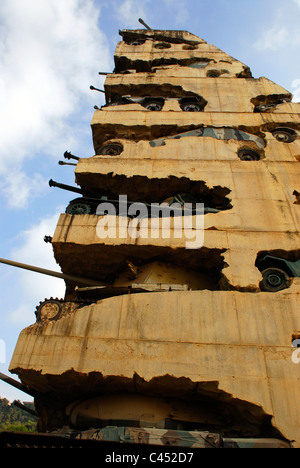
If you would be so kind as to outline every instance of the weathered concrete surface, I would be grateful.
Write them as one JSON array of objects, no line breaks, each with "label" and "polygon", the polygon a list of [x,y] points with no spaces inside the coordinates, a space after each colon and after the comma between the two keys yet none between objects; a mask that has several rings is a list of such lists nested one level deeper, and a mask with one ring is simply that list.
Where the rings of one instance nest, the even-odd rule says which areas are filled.
[{"label": "weathered concrete surface", "polygon": [[[77,180],[83,189],[94,194],[106,193],[118,199],[119,195],[127,195],[129,201],[160,203],[167,198],[177,193],[191,192],[201,202],[208,204],[207,196],[211,193],[219,192],[216,187],[222,188],[224,195],[219,195],[219,202],[225,211],[216,215],[207,214],[205,219],[207,227],[211,221],[219,229],[235,229],[249,231],[255,230],[268,231],[280,231],[299,232],[300,211],[293,191],[300,189],[299,183],[300,169],[298,163],[288,162],[284,163],[263,161],[242,161],[236,160],[226,161],[222,160],[216,161],[190,159],[192,160],[144,159],[130,160],[130,166],[127,159],[119,160],[119,172],[115,173],[115,157],[86,160],[81,160],[78,166],[76,174]],[[228,147],[232,153],[232,157],[238,158],[235,151],[239,145],[230,145],[217,141],[214,146],[220,149]],[[200,141],[196,150],[200,151],[203,147]],[[226,209],[230,200],[231,209]],[[189,172],[189,179],[185,177]],[[187,149],[187,145],[182,148]]]},{"label": "weathered concrete surface", "polygon": [[[185,31],[152,31],[138,30],[134,33],[131,31],[125,30],[121,32],[124,41],[118,43],[114,56],[117,71],[118,70],[134,69],[137,70],[147,68],[157,65],[172,63],[176,62],[186,66],[196,61],[204,62],[206,71],[212,68],[215,69],[219,67],[224,70],[234,70],[238,74],[242,73],[242,76],[252,76],[248,67],[219,49],[200,38]],[[136,40],[140,41],[138,44]]]},{"label": "weathered concrete surface", "polygon": [[[106,144],[113,143],[120,143],[123,147],[123,151],[117,158],[112,156],[104,155],[96,155],[92,158],[81,158],[78,163],[76,169],[76,179],[79,185],[83,185],[80,176],[85,172],[92,175],[95,171],[101,174],[101,168],[104,160],[110,159],[122,167],[127,162],[123,159],[130,159],[132,163],[140,164],[142,158],[143,159],[155,161],[161,159],[170,161],[169,166],[169,170],[175,171],[174,161],[178,161],[195,160],[200,168],[203,161],[210,161],[213,166],[218,161],[238,161],[237,151],[241,148],[246,147],[251,147],[250,142],[234,140],[225,141],[204,137],[192,137],[176,139],[176,133],[173,138],[171,137],[165,139],[164,145],[159,147],[151,147],[150,142],[146,140],[138,141],[134,141],[124,138],[114,138],[106,140]],[[277,142],[270,132],[266,132],[264,138],[266,145],[262,153],[262,158],[267,162],[271,161],[280,162],[298,162],[294,155],[298,155],[299,144],[298,140],[288,145],[282,143],[279,149]],[[293,172],[298,172],[298,165],[294,165]],[[123,117],[126,118],[125,112]],[[250,165],[246,165],[247,169]]]},{"label": "weathered concrete surface", "polygon": [[[104,377],[102,387],[110,376],[118,376],[111,388],[118,392],[126,389],[136,373],[144,382],[144,392],[152,380],[167,375],[172,376],[172,388],[167,385],[159,391],[163,395],[176,394],[176,378],[180,387],[181,399],[189,392],[188,382],[218,382],[218,388],[238,399],[251,402],[261,407],[265,413],[273,416],[273,424],[289,440],[296,439],[296,446],[300,447],[299,406],[300,389],[298,384],[300,367],[292,362],[291,335],[300,329],[299,308],[299,294],[284,292],[273,295],[266,293],[253,294],[233,292],[193,291],[195,292],[139,294],[106,299],[97,304],[79,309],[74,313],[55,322],[47,322],[43,325],[35,324],[22,331],[10,365],[11,371],[18,371],[23,381],[35,382],[33,387],[44,392],[55,390],[67,394],[73,393],[68,384],[68,372],[78,373],[81,377],[81,386],[87,384],[89,374],[96,373]],[[187,380],[186,389],[181,381],[183,377]],[[52,388],[52,378],[55,383],[59,388]],[[85,393],[93,390],[85,387]]]},{"label": "weathered concrete surface", "polygon": [[[172,111],[168,110],[170,105],[167,101],[162,111],[158,112],[152,112],[143,108],[140,104],[130,104],[119,106],[106,107],[101,110],[96,110],[91,123],[95,150],[96,155],[102,144],[108,140],[115,139],[126,139],[134,141],[149,140],[187,131],[191,129],[200,127],[203,125],[207,126],[237,128],[257,134],[261,132],[266,133],[266,138],[270,137],[268,133],[278,127],[285,126],[300,130],[300,104],[288,104],[295,107],[294,113],[288,112],[280,114],[281,106],[278,107],[278,113],[255,113],[251,110],[247,112],[240,110],[236,112],[183,112],[179,107],[178,102],[170,101],[172,106],[177,105],[177,109],[173,107]],[[297,149],[295,155],[300,155]],[[269,157],[273,158],[272,153]]]},{"label": "weathered concrete surface", "polygon": [[260,96],[276,95],[280,98],[291,98],[291,94],[280,86],[265,78],[253,79],[243,79],[205,78],[179,77],[151,76],[142,74],[118,75],[109,75],[106,81],[105,90],[108,97],[116,93],[121,95],[144,96],[153,96],[180,97],[192,95],[202,96],[207,102],[205,108],[205,112],[253,112],[254,106],[250,100],[256,99]]},{"label": "weathered concrete surface", "polygon": [[[258,253],[279,250],[287,252],[299,252],[299,232],[288,233],[278,230],[277,234],[259,229],[243,230],[237,221],[235,228],[229,231],[228,226],[217,228],[216,215],[209,214],[204,217],[207,228],[199,237],[188,230],[179,230],[178,234],[171,221],[170,226],[170,236],[165,236],[162,227],[156,231],[151,239],[151,226],[145,223],[136,238],[131,237],[129,229],[121,229],[117,217],[115,228],[116,237],[100,238],[97,232],[97,224],[103,217],[84,215],[73,216],[69,215],[61,215],[52,243],[56,260],[61,266],[64,273],[72,273],[84,277],[90,277],[104,281],[113,279],[121,265],[129,258],[134,258],[142,263],[147,263],[158,256],[161,260],[173,262],[178,265],[189,265],[191,269],[209,272],[222,273],[231,286],[240,289],[258,290],[261,274],[255,265]],[[187,242],[195,242],[194,248],[186,249]],[[196,240],[203,241],[203,245],[200,249]],[[255,221],[256,217],[249,212],[248,216]],[[120,231],[125,237],[118,237]]]}]

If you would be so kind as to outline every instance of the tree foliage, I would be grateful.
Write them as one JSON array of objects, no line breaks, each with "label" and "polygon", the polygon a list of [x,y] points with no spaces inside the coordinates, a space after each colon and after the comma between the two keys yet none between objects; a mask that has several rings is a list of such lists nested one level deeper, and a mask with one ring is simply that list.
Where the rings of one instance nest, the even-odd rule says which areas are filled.
[{"label": "tree foliage", "polygon": [[[0,431],[14,431],[31,432],[35,432],[36,428],[37,418],[34,416],[19,408],[4,398],[0,398]],[[33,403],[23,403],[24,405],[29,407],[30,409],[34,409]]]}]

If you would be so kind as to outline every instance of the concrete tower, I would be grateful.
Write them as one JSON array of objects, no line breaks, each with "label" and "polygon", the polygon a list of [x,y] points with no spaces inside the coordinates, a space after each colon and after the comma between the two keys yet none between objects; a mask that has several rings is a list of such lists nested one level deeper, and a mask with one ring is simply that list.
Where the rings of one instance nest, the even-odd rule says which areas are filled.
[{"label": "concrete tower", "polygon": [[[95,156],[77,161],[75,176],[80,194],[60,216],[52,241],[54,256],[66,276],[66,295],[64,300],[48,300],[41,303],[36,312],[37,322],[21,332],[10,366],[26,386],[35,392],[40,431],[59,430],[65,426],[82,437],[96,430],[106,438],[105,426],[115,426],[116,435],[123,432],[133,438],[151,434],[160,443],[168,439],[168,431],[187,431],[196,447],[206,443],[250,446],[254,437],[261,445],[282,446],[294,440],[294,447],[300,447],[299,376],[295,346],[300,335],[299,297],[300,289],[299,205],[300,105],[291,102],[292,94],[266,78],[253,79],[250,68],[190,32],[147,30],[123,30],[115,52],[115,69],[105,80],[106,105],[95,111],[91,124]],[[154,204],[160,205],[162,216],[154,215]]]}]

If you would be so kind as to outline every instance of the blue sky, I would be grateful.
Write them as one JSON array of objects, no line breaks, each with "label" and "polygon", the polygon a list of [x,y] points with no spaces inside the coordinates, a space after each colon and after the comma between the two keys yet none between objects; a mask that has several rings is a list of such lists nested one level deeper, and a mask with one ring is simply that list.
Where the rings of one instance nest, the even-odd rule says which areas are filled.
[{"label": "blue sky", "polygon": [[[53,258],[51,245],[43,242],[44,235],[52,235],[59,215],[73,197],[71,193],[47,187],[49,178],[74,186],[74,167],[57,165],[66,150],[83,157],[93,156],[90,125],[94,106],[104,104],[102,95],[89,89],[90,84],[102,88],[103,82],[97,71],[113,71],[113,54],[119,38],[118,29],[140,29],[139,16],[154,29],[174,29],[187,30],[213,44],[249,66],[255,78],[265,76],[292,92],[295,101],[300,102],[300,0],[70,0],[0,0],[0,155],[0,256],[51,269],[58,269]],[[46,297],[62,297],[64,292],[63,281],[24,271],[0,264],[0,372],[8,374],[8,367],[20,331],[35,321],[34,311],[37,304]],[[10,399],[27,399],[25,395],[0,382],[0,396]],[[1,357],[1,343],[6,348]]]}]

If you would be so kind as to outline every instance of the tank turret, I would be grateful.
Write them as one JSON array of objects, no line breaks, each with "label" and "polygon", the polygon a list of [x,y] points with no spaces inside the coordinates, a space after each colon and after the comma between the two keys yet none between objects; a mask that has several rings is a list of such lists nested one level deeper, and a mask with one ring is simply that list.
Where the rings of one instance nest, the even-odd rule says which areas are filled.
[{"label": "tank turret", "polygon": [[24,269],[38,273],[50,276],[55,277],[81,285],[99,286],[104,284],[94,279],[83,278],[50,270],[39,267],[34,266],[18,262],[2,258],[0,258],[0,263],[6,264],[12,266],[22,269]]}]

